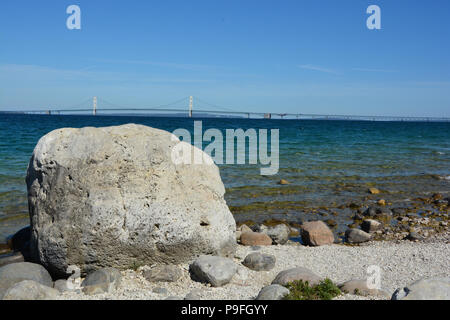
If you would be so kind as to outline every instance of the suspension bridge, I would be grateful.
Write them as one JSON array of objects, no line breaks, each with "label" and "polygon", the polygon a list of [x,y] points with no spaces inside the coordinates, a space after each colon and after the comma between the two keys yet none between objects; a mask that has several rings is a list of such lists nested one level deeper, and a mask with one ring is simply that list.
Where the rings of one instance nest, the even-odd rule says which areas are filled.
[{"label": "suspension bridge", "polygon": [[442,117],[424,117],[402,116],[381,116],[359,115],[321,114],[291,113],[279,113],[246,111],[234,108],[220,106],[213,104],[194,96],[189,96],[167,104],[138,108],[114,104],[98,97],[93,97],[74,105],[62,107],[46,108],[38,110],[12,111],[1,111],[0,113],[7,113],[61,115],[72,115],[76,114],[83,115],[129,115],[152,116],[204,117],[233,117],[253,119],[287,119],[310,120],[349,120],[372,121],[409,121],[450,122],[450,118]]}]

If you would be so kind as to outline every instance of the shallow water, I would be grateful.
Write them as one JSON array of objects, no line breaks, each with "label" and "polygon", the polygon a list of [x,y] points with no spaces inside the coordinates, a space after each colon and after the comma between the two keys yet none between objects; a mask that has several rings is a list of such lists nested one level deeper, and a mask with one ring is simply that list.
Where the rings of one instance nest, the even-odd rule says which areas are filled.
[{"label": "shallow water", "polygon": [[[405,204],[410,199],[438,192],[448,195],[450,191],[450,123],[437,123],[338,121],[241,119],[209,119],[202,119],[203,129],[214,128],[222,130],[240,128],[253,128],[280,129],[280,170],[276,176],[261,176],[259,171],[260,165],[219,165],[222,178],[227,190],[226,199],[237,221],[252,220],[260,221],[270,218],[285,219],[299,222],[314,213],[326,210],[334,212],[333,219],[344,222],[348,220],[352,212],[347,208],[338,208],[343,204],[376,201],[380,196],[368,196],[367,189],[373,186],[383,191],[382,197],[394,204]],[[25,177],[29,158],[39,138],[52,130],[63,127],[106,126],[130,123],[138,123],[170,131],[183,127],[193,132],[193,119],[131,116],[76,116],[16,115],[0,114],[0,240],[21,226],[28,224]],[[280,179],[288,180],[290,185],[277,185]]]}]

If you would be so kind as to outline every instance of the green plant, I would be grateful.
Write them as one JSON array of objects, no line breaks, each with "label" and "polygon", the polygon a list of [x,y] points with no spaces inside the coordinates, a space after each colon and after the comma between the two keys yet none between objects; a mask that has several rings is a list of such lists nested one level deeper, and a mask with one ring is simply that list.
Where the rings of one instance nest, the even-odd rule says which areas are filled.
[{"label": "green plant", "polygon": [[145,265],[145,263],[140,262],[136,260],[132,261],[134,262],[126,269],[132,269],[130,270],[136,271],[141,267]]},{"label": "green plant", "polygon": [[312,286],[311,287],[307,281],[305,282],[301,280],[290,282],[284,286],[291,292],[285,297],[285,300],[330,300],[335,297],[341,294],[341,292],[339,289],[330,279],[326,278],[327,279],[321,281],[319,284]]}]

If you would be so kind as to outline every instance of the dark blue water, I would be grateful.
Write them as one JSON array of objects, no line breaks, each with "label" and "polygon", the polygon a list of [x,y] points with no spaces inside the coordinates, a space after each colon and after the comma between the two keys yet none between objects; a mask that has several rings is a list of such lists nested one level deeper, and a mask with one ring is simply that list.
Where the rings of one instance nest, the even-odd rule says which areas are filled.
[{"label": "dark blue water", "polygon": [[[367,188],[374,186],[383,191],[383,198],[394,203],[436,192],[450,194],[450,123],[435,123],[340,121],[237,119],[206,118],[202,120],[204,130],[211,128],[224,129],[275,128],[280,130],[280,170],[276,176],[260,176],[259,165],[220,165],[221,176],[227,189],[226,199],[237,220],[259,220],[271,217],[291,220],[323,208],[331,209],[353,202],[375,201],[377,197],[368,197]],[[193,129],[193,119],[131,116],[76,116],[16,115],[0,114],[0,238],[22,224],[27,224],[27,207],[25,178],[28,161],[39,138],[52,130],[63,127],[106,126],[134,123],[142,124],[170,131],[180,128]],[[282,187],[276,183],[281,179],[287,179],[291,184]]]}]

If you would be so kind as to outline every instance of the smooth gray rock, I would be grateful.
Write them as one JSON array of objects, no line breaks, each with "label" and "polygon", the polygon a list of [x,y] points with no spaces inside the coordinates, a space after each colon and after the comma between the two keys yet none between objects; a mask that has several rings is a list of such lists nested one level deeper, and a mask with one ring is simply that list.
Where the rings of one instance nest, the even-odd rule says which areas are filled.
[{"label": "smooth gray rock", "polygon": [[143,271],[143,275],[148,281],[153,282],[174,282],[178,280],[182,275],[182,271],[181,270],[178,266],[172,265],[160,265],[150,269]]},{"label": "smooth gray rock", "polygon": [[364,296],[380,296],[388,298],[391,296],[388,292],[380,288],[381,289],[373,288],[369,288],[368,283],[367,285],[367,280],[363,279],[364,280],[360,280],[354,279],[356,280],[351,280],[347,281],[340,285],[339,284],[339,289],[344,292],[351,294],[359,295]]},{"label": "smooth gray rock", "polygon": [[165,295],[169,294],[168,293],[168,290],[165,288],[158,287],[156,288],[155,288],[151,291],[154,293]]},{"label": "smooth gray rock", "polygon": [[242,225],[237,228],[237,231],[240,231],[241,233],[246,232],[252,232],[253,230],[245,224]]},{"label": "smooth gray rock", "polygon": [[19,262],[10,264],[0,267],[0,279],[19,279],[32,280],[42,284],[49,287],[53,287],[53,283],[52,279],[50,275],[44,267],[38,264],[31,263],[27,262]]},{"label": "smooth gray rock", "polygon": [[193,279],[197,281],[208,283],[215,287],[219,287],[229,283],[237,271],[237,265],[231,260],[227,258],[216,256],[205,256],[203,255],[196,259],[190,266],[190,271]]},{"label": "smooth gray rock", "polygon": [[115,290],[119,287],[122,277],[120,271],[114,268],[109,267],[100,269],[88,275],[82,283],[81,285],[82,289],[85,294],[92,295],[102,293],[107,293],[111,292]]},{"label": "smooth gray rock", "polygon": [[351,228],[352,229],[348,229],[345,233],[345,236],[348,242],[351,243],[360,243],[368,241],[371,239],[371,235],[369,233],[365,232],[362,230]]},{"label": "smooth gray rock", "polygon": [[445,278],[434,278],[422,279],[415,282],[403,288],[397,289],[392,296],[391,300],[450,300],[450,278],[449,277]]},{"label": "smooth gray rock", "polygon": [[258,252],[254,252],[247,255],[242,264],[248,268],[257,271],[268,271],[274,268],[276,260],[275,256],[266,254],[263,254]]},{"label": "smooth gray rock", "polygon": [[194,289],[188,293],[185,297],[184,300],[201,300],[201,296],[202,290],[200,289]]},{"label": "smooth gray rock", "polygon": [[63,292],[68,292],[75,291],[79,292],[82,291],[78,288],[75,288],[75,285],[72,283],[68,282],[68,281],[63,279],[59,279],[54,282],[54,284],[53,288],[57,290],[62,293]]},{"label": "smooth gray rock", "polygon": [[277,225],[263,230],[262,232],[266,234],[272,239],[274,244],[280,244],[280,245],[284,244],[288,241],[290,232],[290,228],[287,225],[283,224],[279,224]]},{"label": "smooth gray rock", "polygon": [[298,280],[302,280],[305,282],[307,281],[311,286],[319,283],[323,279],[310,270],[306,268],[300,267],[285,270],[279,273],[272,282],[272,284],[286,285],[287,283]]},{"label": "smooth gray rock", "polygon": [[10,279],[11,278],[6,278],[4,279],[0,279],[0,300],[1,300],[8,289],[17,283],[18,283],[27,279],[20,278],[16,278]]},{"label": "smooth gray rock", "polygon": [[256,296],[256,300],[281,300],[287,295],[291,292],[286,288],[280,285],[276,284],[272,284],[261,289],[257,297]]},{"label": "smooth gray rock", "polygon": [[56,290],[47,286],[41,284],[35,281],[29,280],[25,280],[15,284],[7,290],[3,296],[3,300],[53,300],[57,299],[59,292]]},{"label": "smooth gray rock", "polygon": [[411,232],[404,238],[411,241],[423,241],[425,238],[417,233],[418,232]]},{"label": "smooth gray rock", "polygon": [[[180,140],[169,132],[140,125],[129,124],[120,126],[97,128],[65,128],[54,130],[41,138],[35,148],[29,163],[26,180],[32,232],[31,239],[31,252],[51,273],[61,277],[68,277],[67,267],[73,265],[80,267],[82,276],[102,267],[128,268],[136,262],[148,265],[157,263],[176,264],[189,262],[200,254],[233,255],[236,247],[235,231],[236,223],[224,199],[225,190],[217,167],[206,153]],[[178,155],[187,155],[188,151],[203,158],[203,164],[185,164]]]},{"label": "smooth gray rock", "polygon": [[383,229],[383,225],[381,222],[371,219],[367,219],[363,221],[361,225],[361,229],[366,232],[369,233],[377,231]]}]

